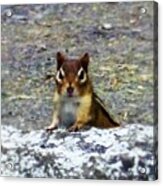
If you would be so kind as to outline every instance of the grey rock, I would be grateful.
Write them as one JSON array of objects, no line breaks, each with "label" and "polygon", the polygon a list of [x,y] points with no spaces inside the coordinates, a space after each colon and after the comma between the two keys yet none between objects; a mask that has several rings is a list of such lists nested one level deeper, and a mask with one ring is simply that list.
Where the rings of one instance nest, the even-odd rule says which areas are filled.
[{"label": "grey rock", "polygon": [[101,179],[124,180],[153,180],[157,179],[157,170],[156,151],[154,151],[154,130],[153,126],[137,124],[133,124],[131,125],[127,125],[119,128],[111,129],[102,129],[92,128],[88,130],[84,130],[79,132],[70,133],[63,129],[59,129],[51,133],[48,133],[43,130],[37,130],[30,132],[24,132],[10,126],[1,126],[2,145],[1,152],[2,152],[1,159],[1,176],[28,177],[45,177],[71,179]]}]

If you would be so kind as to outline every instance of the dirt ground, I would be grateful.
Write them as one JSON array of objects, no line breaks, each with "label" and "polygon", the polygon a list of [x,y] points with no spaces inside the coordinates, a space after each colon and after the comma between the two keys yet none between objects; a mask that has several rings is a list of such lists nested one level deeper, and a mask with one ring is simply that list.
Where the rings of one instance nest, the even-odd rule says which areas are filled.
[{"label": "dirt ground", "polygon": [[91,55],[91,60],[89,68],[89,72],[93,82],[95,90],[101,99],[104,100],[109,111],[115,120],[121,123],[132,123],[153,124],[153,120],[154,98],[153,94],[154,88],[153,72],[154,68],[153,51],[153,2],[121,3],[72,4],[39,5],[7,6],[1,6],[1,122],[5,125],[11,125],[26,131],[40,129],[50,124],[52,118],[53,106],[52,100],[55,84],[53,81],[46,83],[45,78],[46,74],[55,72],[56,62],[55,57],[56,51],[61,51],[73,56],[77,56],[87,52]]}]

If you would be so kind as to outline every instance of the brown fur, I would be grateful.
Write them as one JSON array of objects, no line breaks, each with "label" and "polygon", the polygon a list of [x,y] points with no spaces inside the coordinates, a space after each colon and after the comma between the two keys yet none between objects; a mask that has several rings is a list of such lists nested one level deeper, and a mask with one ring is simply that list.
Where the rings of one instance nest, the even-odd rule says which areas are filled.
[{"label": "brown fur", "polygon": [[[75,119],[74,121],[68,128],[69,131],[76,131],[83,128],[87,125],[89,125],[101,128],[108,128],[117,127],[120,125],[114,121],[110,116],[105,107],[103,103],[93,91],[93,87],[90,78],[89,80],[88,72],[89,56],[86,52],[81,58],[74,59],[68,58],[59,52],[57,54],[57,70],[58,74],[56,77],[57,90],[55,91],[54,98],[54,102],[55,108],[53,116],[53,120],[51,124],[46,130],[52,130],[58,127],[58,126],[62,120],[61,116],[64,117],[63,113],[67,114],[66,107],[66,101],[71,105],[71,100],[75,100],[75,104],[74,109],[71,110]],[[73,93],[72,97],[67,97],[67,93],[69,88],[73,89]],[[84,76],[79,77],[81,74],[80,70],[82,66]],[[61,111],[63,106],[65,106],[65,111]]]}]

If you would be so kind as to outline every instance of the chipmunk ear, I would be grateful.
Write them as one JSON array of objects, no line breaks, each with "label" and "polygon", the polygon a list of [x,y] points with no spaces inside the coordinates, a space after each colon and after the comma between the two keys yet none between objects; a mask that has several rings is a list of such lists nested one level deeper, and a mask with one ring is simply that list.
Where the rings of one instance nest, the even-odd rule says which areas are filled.
[{"label": "chipmunk ear", "polygon": [[60,52],[57,52],[56,56],[57,62],[57,70],[59,70],[59,69],[62,65],[66,58],[67,57],[63,56],[65,55]]},{"label": "chipmunk ear", "polygon": [[89,54],[87,53],[85,53],[80,59],[81,64],[85,71],[87,72],[89,61]]}]

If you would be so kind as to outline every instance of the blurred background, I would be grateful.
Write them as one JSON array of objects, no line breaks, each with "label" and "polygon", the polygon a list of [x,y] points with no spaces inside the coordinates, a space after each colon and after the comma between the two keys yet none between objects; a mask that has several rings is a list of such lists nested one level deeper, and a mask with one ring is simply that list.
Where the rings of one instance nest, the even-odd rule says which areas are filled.
[{"label": "blurred background", "polygon": [[26,131],[41,129],[50,124],[52,118],[53,108],[52,100],[56,82],[52,81],[47,83],[45,79],[47,73],[55,73],[56,64],[55,55],[57,51],[61,51],[71,56],[79,56],[86,52],[90,54],[91,60],[89,68],[89,72],[93,82],[95,90],[99,96],[105,103],[108,110],[115,120],[121,123],[132,123],[153,124],[154,95],[154,76],[153,33],[154,29],[153,6],[153,2],[128,2],[124,3],[120,2],[110,3],[72,4],[23,5],[1,6],[1,104],[1,121],[3,125],[11,125]]}]

